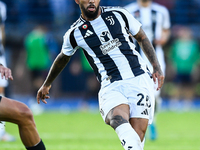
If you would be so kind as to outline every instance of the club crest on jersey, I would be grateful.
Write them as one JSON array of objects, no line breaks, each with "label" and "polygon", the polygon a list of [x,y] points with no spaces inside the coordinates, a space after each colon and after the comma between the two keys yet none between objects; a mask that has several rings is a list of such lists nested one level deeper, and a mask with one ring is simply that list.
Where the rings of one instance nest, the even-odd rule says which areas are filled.
[{"label": "club crest on jersey", "polygon": [[103,54],[105,55],[110,51],[116,48],[117,47],[121,46],[122,44],[119,40],[118,38],[112,39],[111,34],[110,35],[109,31],[103,31],[100,36],[100,39],[103,44],[100,46],[100,48]]},{"label": "club crest on jersey", "polygon": [[115,23],[115,22],[112,16],[109,16],[105,19],[108,21],[110,21],[110,25],[114,25]]},{"label": "club crest on jersey", "polygon": [[87,23],[86,25],[85,23],[82,27],[83,29],[87,29],[88,27]]}]

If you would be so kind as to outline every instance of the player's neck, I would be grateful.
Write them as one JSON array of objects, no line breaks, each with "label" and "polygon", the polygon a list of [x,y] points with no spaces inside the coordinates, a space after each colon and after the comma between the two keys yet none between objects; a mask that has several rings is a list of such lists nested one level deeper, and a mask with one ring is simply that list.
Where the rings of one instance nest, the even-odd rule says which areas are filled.
[{"label": "player's neck", "polygon": [[138,1],[138,4],[142,7],[149,7],[150,6],[152,2],[151,1],[141,2],[143,1]]}]

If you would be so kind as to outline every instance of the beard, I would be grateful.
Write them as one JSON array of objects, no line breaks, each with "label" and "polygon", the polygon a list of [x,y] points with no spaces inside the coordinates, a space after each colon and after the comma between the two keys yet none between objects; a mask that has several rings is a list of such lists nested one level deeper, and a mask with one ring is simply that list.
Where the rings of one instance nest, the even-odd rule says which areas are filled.
[{"label": "beard", "polygon": [[83,5],[80,5],[82,11],[87,18],[91,19],[95,19],[97,17],[99,10],[99,4],[97,7],[93,6],[96,8],[96,11],[93,12],[89,11],[85,8],[84,7]]}]

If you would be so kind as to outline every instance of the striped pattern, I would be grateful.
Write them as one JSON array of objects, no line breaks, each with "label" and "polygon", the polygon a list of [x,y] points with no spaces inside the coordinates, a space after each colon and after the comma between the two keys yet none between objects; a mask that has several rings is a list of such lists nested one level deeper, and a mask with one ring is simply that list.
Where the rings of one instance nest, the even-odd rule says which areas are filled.
[{"label": "striped pattern", "polygon": [[[155,49],[156,49],[156,45],[153,42],[153,40],[158,39],[160,39],[162,33],[162,29],[169,29],[170,27],[170,22],[169,13],[167,9],[165,7],[153,2],[152,3],[149,7],[140,7],[137,2],[134,2],[130,4],[124,7],[136,18],[136,19],[142,23],[143,29],[152,43]],[[138,51],[141,52],[139,46],[140,45],[136,45]],[[147,21],[148,20],[150,21]]]},{"label": "striped pattern", "polygon": [[131,78],[147,72],[146,65],[139,54],[135,50],[135,46],[131,41],[128,33],[131,32],[134,36],[139,31],[141,24],[129,13],[125,9],[117,7],[101,7],[102,14],[96,19],[92,21],[87,21],[80,17],[71,27],[65,35],[62,50],[63,53],[69,56],[73,55],[77,49],[82,48],[86,57],[94,71],[98,79],[102,86],[105,86],[115,81]]}]

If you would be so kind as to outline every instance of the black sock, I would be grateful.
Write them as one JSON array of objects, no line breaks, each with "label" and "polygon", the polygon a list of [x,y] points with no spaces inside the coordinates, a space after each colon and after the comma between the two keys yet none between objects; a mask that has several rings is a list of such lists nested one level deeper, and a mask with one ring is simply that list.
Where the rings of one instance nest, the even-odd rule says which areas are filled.
[{"label": "black sock", "polygon": [[28,150],[46,150],[44,143],[43,144],[42,139],[37,145],[30,147],[25,148]]}]

